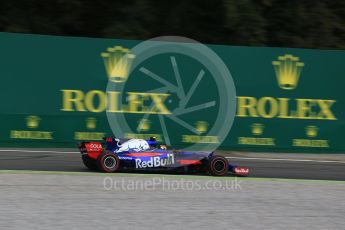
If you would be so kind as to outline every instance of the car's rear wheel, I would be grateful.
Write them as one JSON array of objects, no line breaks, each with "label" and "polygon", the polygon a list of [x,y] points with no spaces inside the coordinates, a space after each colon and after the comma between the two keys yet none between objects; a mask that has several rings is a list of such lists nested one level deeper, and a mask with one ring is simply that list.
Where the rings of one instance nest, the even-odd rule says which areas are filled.
[{"label": "car's rear wheel", "polygon": [[114,172],[118,170],[120,166],[120,161],[118,157],[118,156],[111,152],[104,152],[99,156],[98,161],[98,166],[101,171],[105,172],[110,173]]},{"label": "car's rear wheel", "polygon": [[208,168],[209,173],[213,176],[223,176],[227,174],[228,173],[229,165],[229,164],[226,158],[222,156],[212,156],[209,161]]},{"label": "car's rear wheel", "polygon": [[84,164],[88,169],[93,170],[93,171],[98,170],[97,161],[91,158],[86,154],[84,155],[82,155],[82,159]]}]

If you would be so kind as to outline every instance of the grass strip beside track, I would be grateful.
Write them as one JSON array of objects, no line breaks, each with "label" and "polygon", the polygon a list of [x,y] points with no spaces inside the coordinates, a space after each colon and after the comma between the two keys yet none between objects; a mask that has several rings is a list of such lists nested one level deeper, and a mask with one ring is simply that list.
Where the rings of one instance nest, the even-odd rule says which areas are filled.
[{"label": "grass strip beside track", "polygon": [[[50,175],[54,175],[89,176],[100,176],[107,177],[111,176],[128,177],[141,177],[145,178],[154,177],[165,177],[169,179],[191,179],[208,180],[212,179],[213,180],[217,179],[218,180],[231,180],[237,177],[219,177],[196,175],[183,175],[161,174],[149,174],[127,173],[114,173],[110,174],[106,173],[90,172],[77,172],[55,171],[44,171],[22,170],[0,170],[0,174],[29,174]],[[340,184],[338,183],[345,184],[345,181],[329,180],[322,180],[300,179],[274,178],[244,177],[238,177],[236,179],[246,181],[261,181],[266,182],[264,181],[291,182],[310,182]]]}]

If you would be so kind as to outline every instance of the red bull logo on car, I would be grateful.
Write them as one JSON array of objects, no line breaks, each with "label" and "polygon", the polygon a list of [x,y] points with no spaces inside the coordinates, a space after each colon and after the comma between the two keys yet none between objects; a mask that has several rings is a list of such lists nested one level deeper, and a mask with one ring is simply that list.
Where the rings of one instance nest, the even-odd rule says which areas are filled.
[{"label": "red bull logo on car", "polygon": [[148,160],[144,160],[139,158],[135,159],[136,168],[147,168],[158,167],[162,167],[170,165],[173,165],[175,161],[174,156],[174,154],[169,153],[166,158],[162,158],[158,156],[148,158],[150,159]]}]

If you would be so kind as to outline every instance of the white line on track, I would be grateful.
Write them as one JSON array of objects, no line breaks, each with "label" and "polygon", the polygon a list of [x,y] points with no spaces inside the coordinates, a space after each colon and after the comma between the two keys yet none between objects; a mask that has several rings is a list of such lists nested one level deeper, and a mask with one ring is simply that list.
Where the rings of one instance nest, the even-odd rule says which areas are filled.
[{"label": "white line on track", "polygon": [[299,162],[308,162],[325,163],[338,163],[345,164],[345,161],[339,161],[325,160],[321,160],[303,159],[296,159],[278,158],[261,158],[243,157],[225,157],[228,159],[234,159],[251,160],[269,161],[282,161]]},{"label": "white line on track", "polygon": [[[301,159],[297,159],[279,158],[263,158],[243,157],[225,157],[228,159],[232,159],[249,160],[268,161],[279,161],[298,162],[306,162],[325,163],[336,163],[345,164],[345,161],[324,160]],[[0,152],[21,152],[26,153],[24,152],[31,153],[57,153],[76,154],[80,152],[75,151],[64,151],[44,150],[34,150],[14,149],[0,149]]]}]

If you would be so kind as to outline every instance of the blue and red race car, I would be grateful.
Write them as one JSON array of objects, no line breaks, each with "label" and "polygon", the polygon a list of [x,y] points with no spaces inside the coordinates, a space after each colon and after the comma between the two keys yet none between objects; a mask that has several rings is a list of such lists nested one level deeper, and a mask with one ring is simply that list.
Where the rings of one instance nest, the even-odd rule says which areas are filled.
[{"label": "blue and red race car", "polygon": [[166,145],[159,145],[154,137],[149,140],[137,139],[121,140],[117,138],[110,137],[106,137],[103,142],[82,142],[77,145],[82,155],[82,160],[86,167],[92,170],[98,170],[109,173],[120,171],[151,171],[164,172],[168,171],[175,172],[189,172],[209,174],[215,176],[223,176],[229,173],[229,172],[236,175],[245,176],[249,174],[249,169],[245,167],[238,167],[237,165],[229,164],[228,160],[222,156],[216,155],[212,152],[189,152],[172,150],[168,150]]}]

